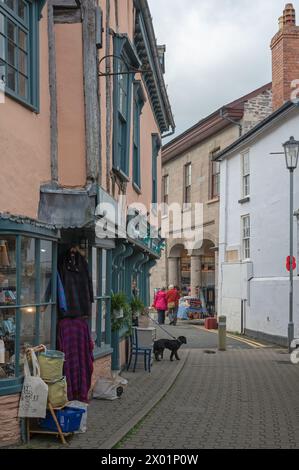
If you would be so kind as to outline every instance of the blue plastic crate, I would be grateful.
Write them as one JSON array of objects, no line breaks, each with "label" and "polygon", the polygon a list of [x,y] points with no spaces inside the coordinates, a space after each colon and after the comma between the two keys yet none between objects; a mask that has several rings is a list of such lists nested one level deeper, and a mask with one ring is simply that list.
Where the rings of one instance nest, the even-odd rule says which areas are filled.
[{"label": "blue plastic crate", "polygon": [[[66,407],[61,410],[57,410],[55,413],[58,421],[60,425],[62,432],[69,433],[74,432],[79,430],[82,417],[83,413],[85,413],[85,409],[79,409],[70,407]],[[43,428],[52,431],[57,431],[57,427],[55,422],[49,410],[47,414],[45,419],[40,420],[39,425]]]}]

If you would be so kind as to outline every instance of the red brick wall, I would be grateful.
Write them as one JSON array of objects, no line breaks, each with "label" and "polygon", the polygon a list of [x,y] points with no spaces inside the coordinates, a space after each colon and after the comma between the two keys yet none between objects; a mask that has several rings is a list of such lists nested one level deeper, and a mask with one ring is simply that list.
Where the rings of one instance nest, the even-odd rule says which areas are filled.
[{"label": "red brick wall", "polygon": [[122,339],[120,342],[119,349],[120,359],[120,363],[122,369],[126,364],[126,339]]},{"label": "red brick wall", "polygon": [[96,382],[99,377],[111,377],[111,356],[110,354],[108,355],[103,357],[99,359],[94,362],[94,369],[92,378],[92,382],[91,389],[93,388]]},{"label": "red brick wall", "polygon": [[295,21],[295,12],[291,4],[287,6],[281,19],[280,31],[275,35],[271,42],[272,56],[272,80],[273,102],[273,110],[278,108],[291,99],[291,94],[294,89],[290,86],[294,80],[299,80],[299,26],[296,26]]},{"label": "red brick wall", "polygon": [[20,432],[20,427],[19,423],[18,414],[19,401],[20,395],[16,394],[12,395],[0,397],[0,447],[7,446],[19,442],[21,437]]}]

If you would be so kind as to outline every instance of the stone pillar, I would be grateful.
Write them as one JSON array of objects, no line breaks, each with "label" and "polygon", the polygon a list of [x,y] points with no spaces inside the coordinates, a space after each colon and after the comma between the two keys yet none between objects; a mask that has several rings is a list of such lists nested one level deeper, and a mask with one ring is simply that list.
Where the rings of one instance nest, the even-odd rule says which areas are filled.
[{"label": "stone pillar", "polygon": [[178,285],[179,281],[179,258],[168,258],[168,281],[169,285]]},{"label": "stone pillar", "polygon": [[191,296],[195,296],[198,295],[197,289],[196,288],[197,286],[201,286],[201,260],[200,256],[191,256]]}]

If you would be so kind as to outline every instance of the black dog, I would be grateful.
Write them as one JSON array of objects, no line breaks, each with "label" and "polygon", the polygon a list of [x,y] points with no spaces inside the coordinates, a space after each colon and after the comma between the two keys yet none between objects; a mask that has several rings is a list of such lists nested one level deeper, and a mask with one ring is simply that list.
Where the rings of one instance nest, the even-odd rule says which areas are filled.
[{"label": "black dog", "polygon": [[173,361],[173,359],[174,355],[177,360],[181,360],[180,359],[177,352],[181,345],[187,343],[186,337],[185,336],[181,336],[176,339],[171,340],[167,339],[161,339],[154,342],[154,346],[153,350],[155,357],[156,361],[160,361],[159,357],[163,358],[164,349],[168,349],[171,351],[170,360]]}]

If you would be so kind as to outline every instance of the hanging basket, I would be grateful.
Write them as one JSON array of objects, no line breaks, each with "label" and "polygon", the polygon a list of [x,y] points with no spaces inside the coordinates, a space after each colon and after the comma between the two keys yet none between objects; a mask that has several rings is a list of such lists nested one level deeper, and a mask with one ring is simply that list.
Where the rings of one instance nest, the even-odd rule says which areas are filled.
[{"label": "hanging basket", "polygon": [[115,308],[113,311],[113,315],[115,319],[119,319],[124,317],[124,311],[122,308],[117,310]]}]

